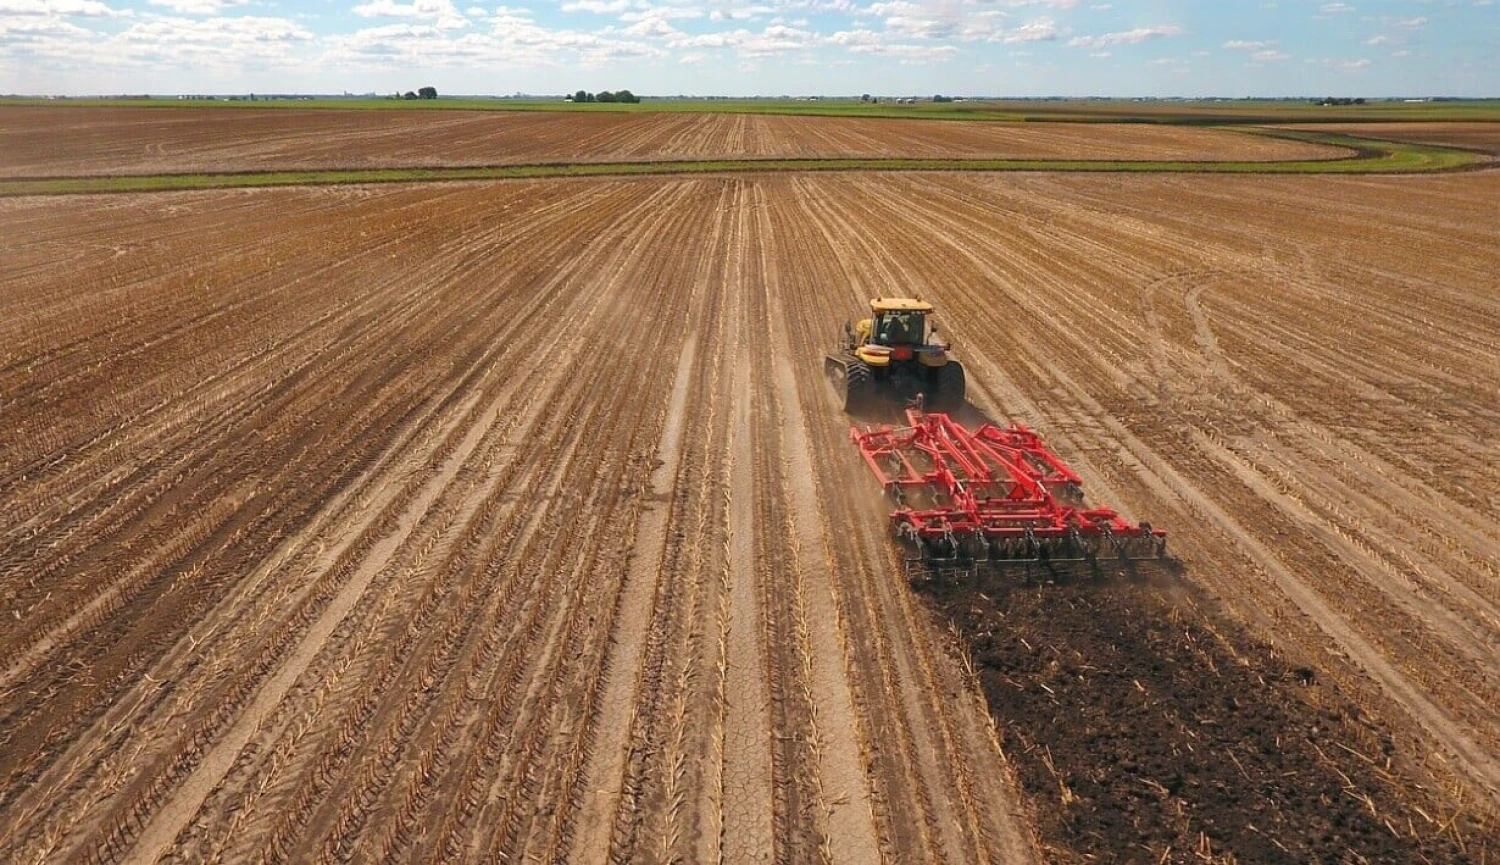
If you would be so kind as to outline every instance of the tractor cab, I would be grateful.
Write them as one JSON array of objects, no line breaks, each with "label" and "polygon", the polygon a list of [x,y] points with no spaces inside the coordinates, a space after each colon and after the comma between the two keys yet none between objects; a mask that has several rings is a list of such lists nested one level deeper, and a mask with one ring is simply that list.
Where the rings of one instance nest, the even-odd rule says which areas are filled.
[{"label": "tractor cab", "polygon": [[926,344],[927,329],[926,322],[927,312],[918,310],[885,310],[876,312],[872,321],[871,343],[890,347],[901,346],[918,346]]},{"label": "tractor cab", "polygon": [[878,357],[899,353],[901,361],[913,358],[913,350],[927,347],[930,334],[928,318],[933,311],[932,305],[919,299],[903,298],[876,298],[871,301],[871,317],[859,322],[851,348],[875,347],[899,350],[895,352],[878,352]]},{"label": "tractor cab", "polygon": [[852,327],[845,322],[842,346],[824,359],[826,375],[843,391],[846,410],[854,410],[881,394],[908,404],[920,396],[935,407],[956,408],[963,405],[965,388],[963,367],[947,353],[950,346],[935,341],[936,329],[929,318],[934,310],[931,304],[918,298],[881,298],[870,300],[871,315]]}]

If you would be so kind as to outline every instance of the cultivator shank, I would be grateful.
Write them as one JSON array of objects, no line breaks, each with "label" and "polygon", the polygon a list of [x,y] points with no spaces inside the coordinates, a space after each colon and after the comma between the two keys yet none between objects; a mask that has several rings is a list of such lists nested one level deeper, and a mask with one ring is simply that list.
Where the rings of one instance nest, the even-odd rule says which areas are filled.
[{"label": "cultivator shank", "polygon": [[887,493],[899,506],[889,515],[896,534],[914,554],[908,561],[908,575],[916,578],[947,570],[970,570],[991,564],[1078,561],[1094,564],[1101,554],[1125,560],[1165,557],[1166,533],[1145,523],[1133,524],[1109,509],[1084,507],[1080,478],[1030,430],[1017,424],[1002,428],[989,423],[971,431],[945,414],[909,409],[909,427],[852,428],[851,437]]}]

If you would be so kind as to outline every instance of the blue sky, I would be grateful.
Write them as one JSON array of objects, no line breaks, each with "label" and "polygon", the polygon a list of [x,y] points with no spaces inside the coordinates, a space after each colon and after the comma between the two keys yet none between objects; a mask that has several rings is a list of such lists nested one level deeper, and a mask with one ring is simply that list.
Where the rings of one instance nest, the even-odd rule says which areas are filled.
[{"label": "blue sky", "polygon": [[388,92],[433,85],[443,94],[539,94],[624,89],[645,95],[758,95],[1229,96],[1500,96],[1500,4],[1495,0],[1260,0],[1201,2],[1179,0],[514,0],[501,5],[472,0],[0,0],[0,93],[78,95],[123,93]]}]

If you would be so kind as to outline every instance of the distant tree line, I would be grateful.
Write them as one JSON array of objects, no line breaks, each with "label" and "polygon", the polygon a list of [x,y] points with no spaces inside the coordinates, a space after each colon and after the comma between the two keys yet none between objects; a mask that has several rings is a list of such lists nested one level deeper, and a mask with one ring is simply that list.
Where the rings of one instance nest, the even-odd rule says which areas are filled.
[{"label": "distant tree line", "polygon": [[596,94],[580,90],[566,98],[567,100],[576,103],[638,103],[642,101],[629,90],[609,91],[603,91]]},{"label": "distant tree line", "polygon": [[[938,94],[933,96],[931,101],[934,103],[951,103],[955,101],[954,97]],[[881,98],[867,94],[861,94],[860,101],[864,103],[878,104]],[[913,104],[920,100],[915,97],[898,97],[895,101],[899,104]]]},{"label": "distant tree line", "polygon": [[1366,100],[1362,97],[1357,98],[1337,97],[1325,97],[1313,103],[1322,106],[1337,106],[1360,105],[1366,104]]},{"label": "distant tree line", "polygon": [[406,100],[427,99],[437,99],[437,91],[435,87],[429,86],[424,86],[415,91],[408,91],[398,97]]}]

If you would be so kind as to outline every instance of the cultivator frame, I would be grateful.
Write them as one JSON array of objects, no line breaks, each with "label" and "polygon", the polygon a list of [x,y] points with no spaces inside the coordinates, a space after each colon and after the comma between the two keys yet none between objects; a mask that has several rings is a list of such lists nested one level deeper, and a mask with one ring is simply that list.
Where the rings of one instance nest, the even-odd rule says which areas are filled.
[{"label": "cultivator frame", "polygon": [[972,432],[945,413],[928,413],[913,407],[907,410],[908,427],[852,427],[850,435],[885,491],[899,506],[889,515],[895,535],[915,554],[906,560],[907,576],[916,582],[946,572],[971,572],[983,566],[1081,561],[1095,567],[1102,552],[1124,561],[1165,558],[1166,533],[1145,523],[1131,523],[1111,509],[1084,507],[1081,479],[1029,429],[1021,425],[984,424]]}]

